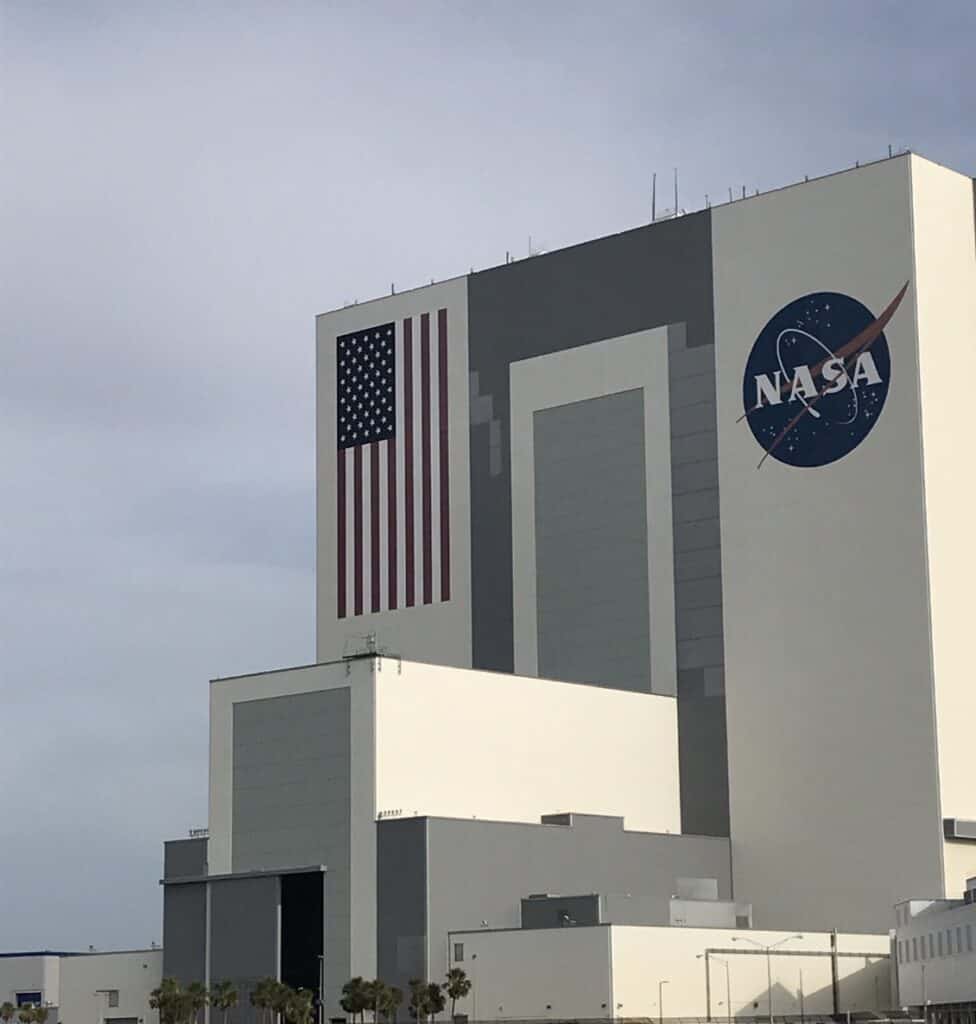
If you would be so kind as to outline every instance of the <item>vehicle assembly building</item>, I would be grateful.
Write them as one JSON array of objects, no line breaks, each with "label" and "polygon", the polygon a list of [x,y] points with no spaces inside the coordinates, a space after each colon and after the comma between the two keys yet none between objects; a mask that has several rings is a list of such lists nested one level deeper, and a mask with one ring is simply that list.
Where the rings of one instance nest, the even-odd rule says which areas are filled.
[{"label": "vehicle assembly building", "polygon": [[922,1005],[913,960],[892,971],[892,908],[907,901],[961,898],[976,870],[976,788],[972,766],[976,696],[971,649],[974,484],[966,384],[976,378],[976,183],[911,153],[317,317],[317,664],[211,682],[209,834],[165,844],[163,973],[186,982],[231,980],[244,991],[266,975],[321,993],[325,1017],[342,1019],[341,985],[356,974],[402,986],[461,966],[474,984],[455,1012],[473,1019],[805,1015]]}]

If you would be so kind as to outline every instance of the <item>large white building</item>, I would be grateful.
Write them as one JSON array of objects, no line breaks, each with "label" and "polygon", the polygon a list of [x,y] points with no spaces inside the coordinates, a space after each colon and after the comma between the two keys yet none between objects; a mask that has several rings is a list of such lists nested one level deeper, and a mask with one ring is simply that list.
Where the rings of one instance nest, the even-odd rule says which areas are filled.
[{"label": "large white building", "polygon": [[210,835],[166,844],[163,972],[185,981],[234,981],[243,992],[268,974],[323,993],[326,1016],[342,1019],[340,987],[353,974],[400,984],[465,964],[476,984],[462,1011],[472,1017],[759,1016],[889,1009],[915,999],[887,961],[891,907],[917,895],[955,899],[976,871],[976,802],[971,747],[976,698],[968,641],[971,580],[976,579],[966,382],[976,375],[976,186],[972,179],[910,154],[318,317],[318,664],[211,683]]}]

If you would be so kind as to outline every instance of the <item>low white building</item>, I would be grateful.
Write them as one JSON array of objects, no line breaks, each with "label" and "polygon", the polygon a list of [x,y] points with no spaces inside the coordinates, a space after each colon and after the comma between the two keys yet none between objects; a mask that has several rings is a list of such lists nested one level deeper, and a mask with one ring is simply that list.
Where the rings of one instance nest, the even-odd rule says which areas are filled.
[{"label": "low white building", "polygon": [[158,1012],[149,1008],[150,992],[160,984],[162,973],[162,949],[153,948],[146,950],[77,953],[47,951],[0,954],[0,1002],[8,1001],[15,1006],[40,1005],[49,1008],[48,1024],[158,1024]]},{"label": "low white building", "polygon": [[474,1020],[536,1019],[661,1018],[694,1017],[718,1021],[735,1017],[802,1016],[885,1010],[892,1004],[889,936],[868,934],[794,933],[761,930],[594,925],[543,929],[483,930],[451,933],[452,966],[462,967],[472,981],[471,993],[456,1008]]},{"label": "low white building", "polygon": [[963,899],[911,900],[896,905],[895,949],[896,953],[898,994],[902,1006],[925,1008],[928,1016],[940,1024],[976,1024],[976,877],[969,879]]}]

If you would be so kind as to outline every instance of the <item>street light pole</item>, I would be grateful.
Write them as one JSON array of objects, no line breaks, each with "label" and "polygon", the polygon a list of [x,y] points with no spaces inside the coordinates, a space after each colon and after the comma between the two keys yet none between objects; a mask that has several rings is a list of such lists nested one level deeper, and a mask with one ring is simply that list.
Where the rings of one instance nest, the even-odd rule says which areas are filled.
[{"label": "street light pole", "polygon": [[663,986],[670,982],[667,980],[659,980],[659,1024],[663,1024]]},{"label": "street light pole", "polygon": [[771,951],[781,945],[793,939],[803,939],[803,934],[794,934],[786,937],[775,943],[769,945],[763,944],[744,936],[733,936],[731,941],[746,941],[764,951],[766,955],[767,969],[768,999],[768,1024],[773,1024],[773,996],[771,966]]}]

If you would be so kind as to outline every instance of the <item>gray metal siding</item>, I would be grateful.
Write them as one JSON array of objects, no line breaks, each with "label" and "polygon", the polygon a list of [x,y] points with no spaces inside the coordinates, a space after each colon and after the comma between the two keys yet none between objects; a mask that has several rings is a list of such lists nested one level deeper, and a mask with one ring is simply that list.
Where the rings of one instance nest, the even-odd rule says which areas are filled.
[{"label": "gray metal siding", "polygon": [[625,831],[619,818],[572,815],[573,827],[443,819],[428,819],[428,867],[431,976],[440,976],[445,968],[448,930],[478,929],[485,920],[491,928],[519,927],[521,898],[533,893],[598,894],[605,898],[606,916],[618,924],[669,924],[669,904],[680,877],[710,877],[718,880],[720,898],[731,898],[729,839],[702,836],[651,834]]},{"label": "gray metal siding", "polygon": [[425,950],[427,893],[427,818],[381,821],[377,827],[377,964],[378,976],[407,992],[410,978],[428,976]]},{"label": "gray metal siding", "polygon": [[509,366],[513,362],[669,324],[686,323],[690,346],[714,341],[710,214],[704,211],[471,275],[468,279],[469,366],[478,400],[472,407],[471,438],[472,594],[473,666],[506,672],[513,670],[511,500]]},{"label": "gray metal siding", "polygon": [[193,884],[164,886],[163,895],[163,977],[174,977],[185,984],[194,981],[205,982],[206,973],[206,883]]},{"label": "gray metal siding", "polygon": [[237,703],[234,708],[232,862],[234,871],[299,867],[323,863],[327,868],[325,904],[326,926],[326,988],[333,992],[349,977],[350,893],[350,693],[344,688]]},{"label": "gray metal siding", "polygon": [[650,678],[647,520],[643,390],[638,389],[537,411],[534,415],[535,519],[538,644],[538,672],[542,676],[650,693]]},{"label": "gray metal siding", "polygon": [[164,878],[195,877],[207,874],[207,859],[208,839],[204,837],[168,841],[164,843]]},{"label": "gray metal siding", "polygon": [[256,878],[228,879],[211,883],[211,968],[210,979],[212,984],[225,980],[233,981],[240,993],[238,1020],[244,1024],[257,1018],[249,1004],[247,995],[262,977],[277,977],[279,961],[278,910],[280,898],[278,876]]},{"label": "gray metal siding", "polygon": [[668,327],[669,398],[675,597],[675,629],[677,642],[679,755],[683,833],[729,835],[728,770],[724,694],[724,635],[714,345],[710,338],[692,337],[681,324]]}]

